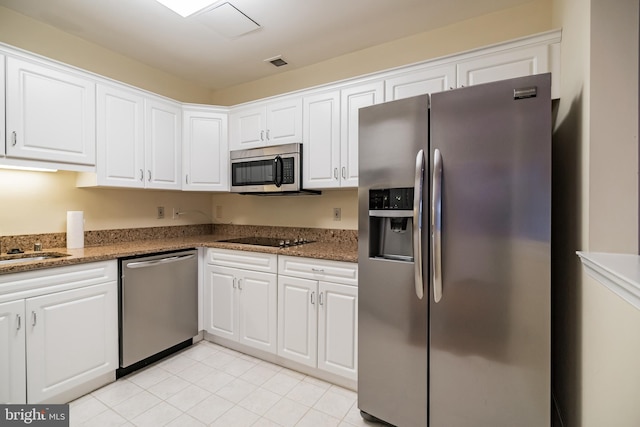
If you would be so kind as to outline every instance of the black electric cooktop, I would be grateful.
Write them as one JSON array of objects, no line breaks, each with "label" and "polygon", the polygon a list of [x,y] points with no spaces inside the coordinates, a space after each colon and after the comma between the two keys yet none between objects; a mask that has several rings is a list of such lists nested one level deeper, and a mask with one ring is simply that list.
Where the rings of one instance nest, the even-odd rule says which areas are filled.
[{"label": "black electric cooktop", "polygon": [[307,243],[311,243],[313,242],[303,238],[295,239],[290,239],[274,237],[260,237],[250,236],[248,237],[242,237],[224,240],[220,242],[224,242],[242,244],[263,246],[276,247],[284,247],[295,246]]}]

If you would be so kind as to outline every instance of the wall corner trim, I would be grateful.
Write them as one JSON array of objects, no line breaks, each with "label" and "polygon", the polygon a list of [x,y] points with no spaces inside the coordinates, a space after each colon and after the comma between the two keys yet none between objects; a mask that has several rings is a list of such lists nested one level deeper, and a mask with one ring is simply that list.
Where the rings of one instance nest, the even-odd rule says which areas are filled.
[{"label": "wall corner trim", "polygon": [[605,286],[617,295],[640,311],[640,256],[632,254],[625,254],[586,252],[577,251],[577,254],[580,258],[587,274]]}]

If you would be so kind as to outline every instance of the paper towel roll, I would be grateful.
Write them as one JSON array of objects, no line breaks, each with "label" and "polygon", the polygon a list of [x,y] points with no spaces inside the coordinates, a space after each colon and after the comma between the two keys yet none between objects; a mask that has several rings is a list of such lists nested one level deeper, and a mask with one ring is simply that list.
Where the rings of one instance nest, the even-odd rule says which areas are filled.
[{"label": "paper towel roll", "polygon": [[83,211],[67,211],[67,248],[71,249],[84,247],[84,222]]}]

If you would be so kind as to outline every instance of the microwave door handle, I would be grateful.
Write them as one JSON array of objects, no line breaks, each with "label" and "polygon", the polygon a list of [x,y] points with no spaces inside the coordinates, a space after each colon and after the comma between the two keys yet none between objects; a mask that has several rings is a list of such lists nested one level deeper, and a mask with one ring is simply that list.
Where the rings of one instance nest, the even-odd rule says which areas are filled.
[{"label": "microwave door handle", "polygon": [[276,187],[281,187],[281,186],[283,182],[283,168],[282,159],[280,155],[277,155],[274,160],[275,178],[275,183]]}]

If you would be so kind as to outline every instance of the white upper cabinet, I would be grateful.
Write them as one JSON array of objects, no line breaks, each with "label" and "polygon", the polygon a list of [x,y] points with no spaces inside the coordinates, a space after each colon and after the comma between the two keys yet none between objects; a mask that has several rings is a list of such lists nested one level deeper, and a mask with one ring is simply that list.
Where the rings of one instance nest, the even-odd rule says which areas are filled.
[{"label": "white upper cabinet", "polygon": [[333,188],[358,187],[358,120],[360,108],[382,102],[384,93],[383,81],[378,81],[356,85],[333,91],[320,93],[303,98],[303,187],[308,188],[318,188],[322,189]]},{"label": "white upper cabinet", "polygon": [[6,134],[5,127],[5,102],[3,102],[5,98],[5,56],[0,54],[0,157],[2,157],[6,154],[5,141]]},{"label": "white upper cabinet", "polygon": [[229,191],[229,169],[227,114],[203,107],[183,107],[183,176],[182,189],[194,191]]},{"label": "white upper cabinet", "polygon": [[551,71],[549,56],[550,45],[539,45],[530,47],[514,49],[510,50],[482,55],[457,63],[457,87],[467,86],[497,81],[512,78],[526,76]]},{"label": "white upper cabinet", "polygon": [[365,107],[383,102],[384,88],[382,80],[350,87],[341,90],[341,140],[340,163],[340,183],[341,187],[350,187],[357,188],[358,184],[358,153],[359,109]]},{"label": "white upper cabinet", "polygon": [[182,148],[181,144],[182,130],[182,109],[180,104],[162,99],[148,98],[145,101],[145,109],[144,113],[145,119],[145,150],[146,188],[165,189],[181,189],[181,162]]},{"label": "white upper cabinet", "polygon": [[95,83],[84,75],[49,64],[45,65],[13,57],[7,57],[6,118],[6,155],[15,158],[93,166],[96,160]]},{"label": "white upper cabinet", "polygon": [[144,175],[144,99],[141,93],[126,88],[98,84],[97,90],[97,185],[137,188],[144,188],[145,184]]},{"label": "white upper cabinet", "polygon": [[94,186],[165,189],[181,189],[182,151],[182,109],[181,104],[160,98],[152,97],[142,92],[124,85],[100,83],[97,86],[97,158],[96,173],[88,173],[78,174],[77,186]]},{"label": "white upper cabinet", "polygon": [[335,188],[340,187],[340,91],[332,91],[305,97],[303,101],[303,188]]},{"label": "white upper cabinet", "polygon": [[231,112],[230,119],[231,126],[230,133],[230,149],[235,150],[265,146],[300,142],[302,138],[302,99],[298,97],[293,97],[253,107],[241,107]]},{"label": "white upper cabinet", "polygon": [[432,67],[426,67],[398,74],[385,80],[385,101],[397,100],[420,95],[441,92],[453,88],[456,84],[456,68],[454,64]]}]

